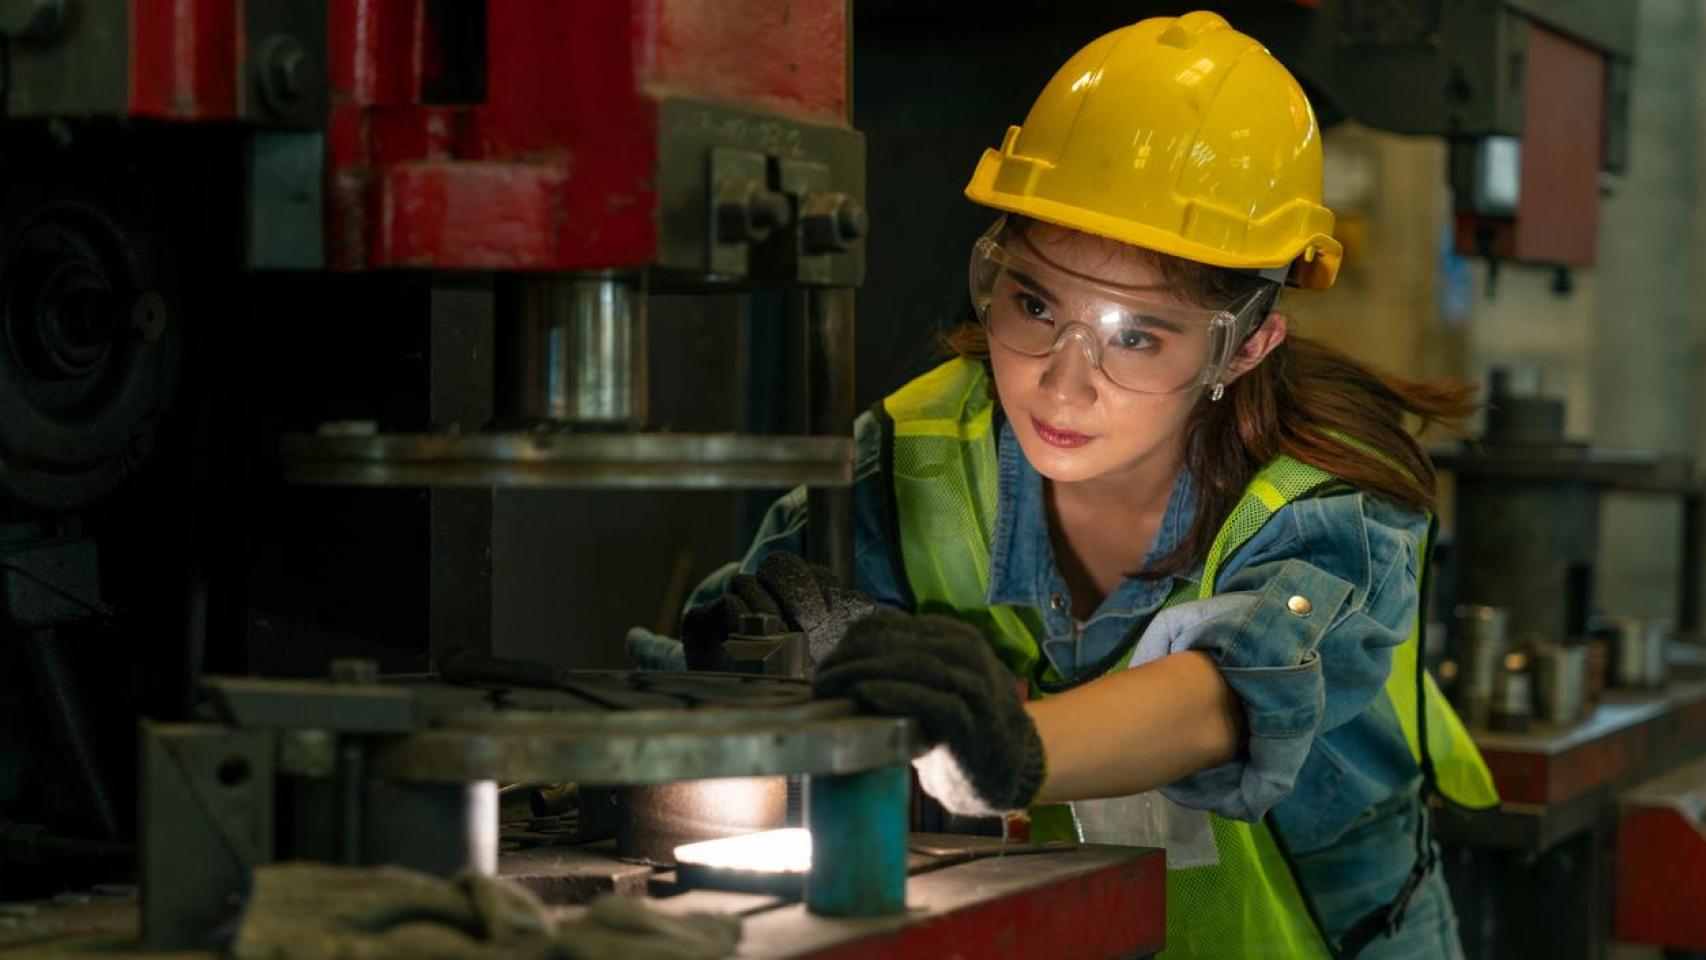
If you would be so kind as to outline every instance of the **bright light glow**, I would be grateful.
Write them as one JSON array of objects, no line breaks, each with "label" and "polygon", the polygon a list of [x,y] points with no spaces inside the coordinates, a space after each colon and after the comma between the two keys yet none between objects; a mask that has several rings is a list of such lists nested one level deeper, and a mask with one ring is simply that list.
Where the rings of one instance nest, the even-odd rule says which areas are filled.
[{"label": "bright light glow", "polygon": [[676,862],[713,868],[772,873],[808,873],[811,865],[812,843],[809,830],[802,828],[786,828],[682,845],[675,848]]}]

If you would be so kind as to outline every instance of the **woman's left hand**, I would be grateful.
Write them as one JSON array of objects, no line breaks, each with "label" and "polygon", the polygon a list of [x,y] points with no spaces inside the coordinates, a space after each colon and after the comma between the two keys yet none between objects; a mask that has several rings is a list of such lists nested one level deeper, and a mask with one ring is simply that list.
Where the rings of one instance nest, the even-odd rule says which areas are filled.
[{"label": "woman's left hand", "polygon": [[818,698],[849,697],[868,712],[914,719],[930,752],[914,761],[923,788],[951,811],[966,815],[988,815],[1024,808],[1037,796],[1045,776],[1043,744],[1015,688],[1013,676],[977,630],[964,622],[944,617],[880,611],[854,624],[844,639],[819,665],[812,689]]}]

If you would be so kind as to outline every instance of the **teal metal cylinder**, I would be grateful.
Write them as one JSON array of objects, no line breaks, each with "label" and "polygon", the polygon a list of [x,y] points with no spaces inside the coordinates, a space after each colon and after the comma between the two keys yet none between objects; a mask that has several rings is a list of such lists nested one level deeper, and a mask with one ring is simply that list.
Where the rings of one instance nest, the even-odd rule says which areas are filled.
[{"label": "teal metal cylinder", "polygon": [[901,764],[853,774],[809,776],[807,783],[805,810],[813,841],[812,864],[806,887],[806,904],[813,914],[841,917],[897,915],[905,910],[906,856],[910,778],[907,765]]}]

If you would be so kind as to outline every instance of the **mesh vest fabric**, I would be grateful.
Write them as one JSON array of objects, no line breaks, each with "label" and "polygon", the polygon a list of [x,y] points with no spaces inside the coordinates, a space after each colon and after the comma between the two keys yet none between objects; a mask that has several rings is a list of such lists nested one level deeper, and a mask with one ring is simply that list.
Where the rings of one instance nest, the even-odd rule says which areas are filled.
[{"label": "mesh vest fabric", "polygon": [[[981,363],[956,358],[886,397],[882,412],[891,436],[888,469],[901,543],[901,560],[920,611],[953,615],[980,628],[1004,662],[1020,676],[1036,676],[1043,628],[1034,610],[988,605],[989,563],[998,494],[992,399]],[[1210,815],[1219,865],[1167,871],[1167,958],[1250,956],[1309,957],[1330,954],[1268,826]],[[1198,589],[1175,589],[1165,605],[1211,597],[1219,568],[1285,504],[1339,483],[1332,475],[1283,457],[1258,473],[1216,536]],[[1490,775],[1459,721],[1427,677],[1428,742],[1443,793],[1468,807],[1495,804]],[[1416,631],[1397,654],[1386,687],[1415,759],[1421,762],[1415,708]],[[1064,838],[1071,828],[1062,805],[1033,809],[1032,839]]]}]

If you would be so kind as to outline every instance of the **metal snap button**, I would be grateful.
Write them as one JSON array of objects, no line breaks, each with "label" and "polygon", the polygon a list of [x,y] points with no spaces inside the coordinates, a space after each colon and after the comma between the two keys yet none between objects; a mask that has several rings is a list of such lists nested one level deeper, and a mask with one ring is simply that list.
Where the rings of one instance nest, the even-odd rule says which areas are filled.
[{"label": "metal snap button", "polygon": [[1049,602],[1050,608],[1057,613],[1062,612],[1065,608],[1065,601],[1062,595],[1058,592],[1051,595]]},{"label": "metal snap button", "polygon": [[1301,595],[1293,595],[1287,602],[1287,606],[1291,613],[1300,617],[1307,617],[1313,612],[1313,604],[1309,599]]}]

